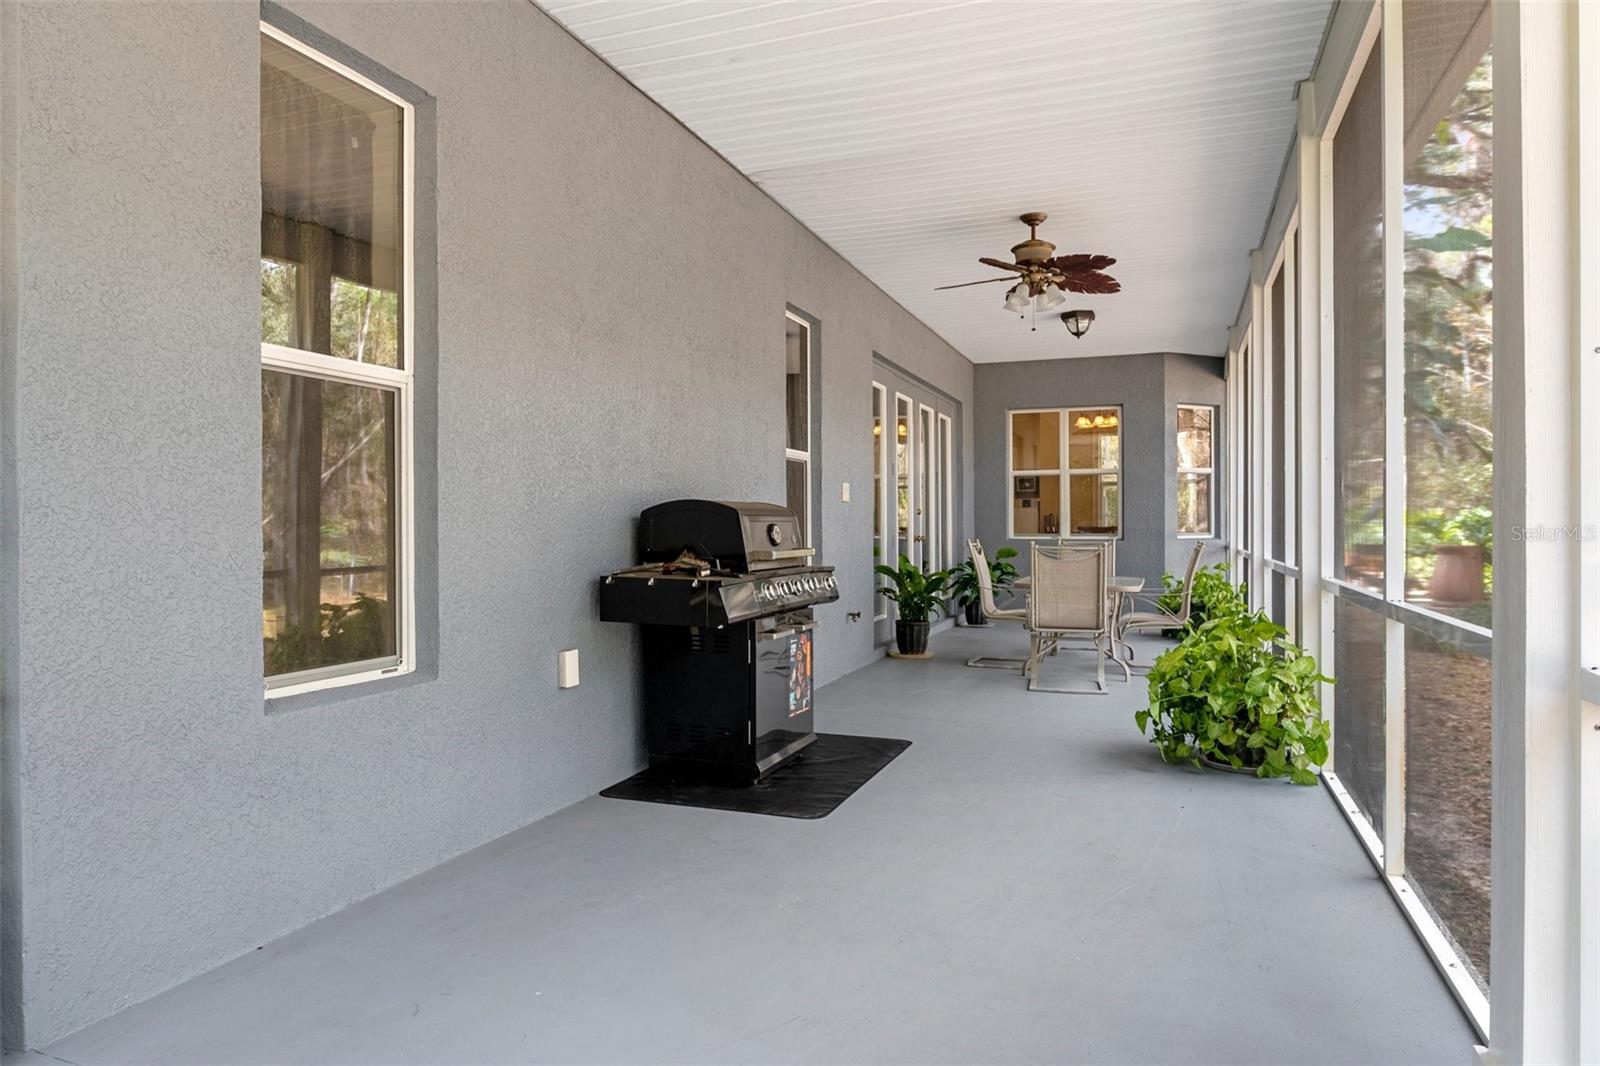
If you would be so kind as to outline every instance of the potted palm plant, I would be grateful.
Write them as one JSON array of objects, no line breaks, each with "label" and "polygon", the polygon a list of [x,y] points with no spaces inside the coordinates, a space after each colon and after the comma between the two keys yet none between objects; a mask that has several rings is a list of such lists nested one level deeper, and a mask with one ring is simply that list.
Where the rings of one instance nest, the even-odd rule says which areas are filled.
[{"label": "potted palm plant", "polygon": [[[988,625],[982,610],[979,578],[974,561],[969,558],[950,570],[947,590],[956,603],[964,609],[966,624],[970,626]],[[1005,546],[998,549],[988,563],[992,588],[996,596],[1008,589],[1018,576],[1017,568],[1009,560],[1017,556],[1016,548]]]},{"label": "potted palm plant", "polygon": [[927,645],[932,616],[942,608],[948,575],[946,571],[927,572],[914,565],[903,553],[896,568],[879,563],[874,570],[893,583],[883,589],[883,594],[897,605],[896,642],[898,653],[903,656],[922,656],[927,654]]}]

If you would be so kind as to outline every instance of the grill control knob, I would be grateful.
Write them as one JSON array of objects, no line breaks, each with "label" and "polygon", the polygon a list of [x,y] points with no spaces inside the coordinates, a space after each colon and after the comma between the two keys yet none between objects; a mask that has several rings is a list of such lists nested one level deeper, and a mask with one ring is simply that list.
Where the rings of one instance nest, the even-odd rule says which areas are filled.
[{"label": "grill control knob", "polygon": [[777,523],[770,523],[767,527],[766,532],[769,542],[775,547],[781,546],[784,539],[784,532],[782,526]]}]

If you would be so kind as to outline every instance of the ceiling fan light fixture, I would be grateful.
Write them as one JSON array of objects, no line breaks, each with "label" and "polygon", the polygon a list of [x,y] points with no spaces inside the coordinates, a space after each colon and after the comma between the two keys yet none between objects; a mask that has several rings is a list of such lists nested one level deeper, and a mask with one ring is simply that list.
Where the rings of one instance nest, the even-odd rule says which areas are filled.
[{"label": "ceiling fan light fixture", "polygon": [[1092,310],[1079,309],[1066,312],[1061,315],[1061,319],[1069,332],[1076,338],[1080,338],[1088,332],[1095,319],[1095,314]]},{"label": "ceiling fan light fixture", "polygon": [[1035,301],[1035,309],[1041,313],[1047,313],[1065,303],[1066,297],[1063,291],[1053,282],[1047,282],[1040,292]]},{"label": "ceiling fan light fixture", "polygon": [[1012,288],[1008,293],[1004,303],[1006,309],[1014,313],[1021,314],[1025,313],[1030,304],[1027,282],[1021,282]]}]

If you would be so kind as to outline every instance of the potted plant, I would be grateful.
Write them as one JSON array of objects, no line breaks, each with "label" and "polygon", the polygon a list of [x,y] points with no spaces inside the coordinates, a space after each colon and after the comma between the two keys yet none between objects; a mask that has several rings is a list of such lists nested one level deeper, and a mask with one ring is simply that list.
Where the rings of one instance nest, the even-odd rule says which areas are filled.
[{"label": "potted plant", "polygon": [[[1196,569],[1191,597],[1189,621],[1185,628],[1164,631],[1166,635],[1175,637],[1195,628],[1212,616],[1243,609],[1245,602],[1244,586],[1235,586],[1228,580],[1228,563],[1221,562]],[[1167,571],[1162,577],[1163,589],[1157,600],[1158,606],[1163,610],[1174,614],[1182,608],[1182,578]]]},{"label": "potted plant", "polygon": [[1492,538],[1492,513],[1488,507],[1477,506],[1464,509],[1446,520],[1440,526],[1432,573],[1429,579],[1428,595],[1435,602],[1446,604],[1466,604],[1482,602],[1484,598],[1484,573]]},{"label": "potted plant", "polygon": [[883,594],[897,605],[896,643],[899,654],[906,656],[925,656],[932,615],[941,609],[948,573],[944,571],[926,572],[911,563],[908,557],[902,554],[897,568],[879,564],[874,570],[889,579],[892,585],[883,587]]},{"label": "potted plant", "polygon": [[1187,632],[1180,644],[1159,657],[1149,673],[1149,706],[1137,712],[1134,719],[1168,763],[1184,762],[1268,778],[1286,776],[1297,785],[1315,784],[1315,770],[1328,759],[1329,724],[1322,718],[1317,686],[1334,680],[1320,672],[1314,659],[1287,639],[1286,632],[1263,613],[1236,609],[1217,614]]},{"label": "potted plant", "polygon": [[[979,578],[974,562],[970,557],[949,571],[948,591],[956,603],[964,609],[966,624],[970,626],[988,625],[988,620],[983,616]],[[1018,576],[1017,568],[1009,560],[1017,556],[1016,548],[1005,546],[996,550],[988,565],[993,591],[997,595],[1009,588]]]}]

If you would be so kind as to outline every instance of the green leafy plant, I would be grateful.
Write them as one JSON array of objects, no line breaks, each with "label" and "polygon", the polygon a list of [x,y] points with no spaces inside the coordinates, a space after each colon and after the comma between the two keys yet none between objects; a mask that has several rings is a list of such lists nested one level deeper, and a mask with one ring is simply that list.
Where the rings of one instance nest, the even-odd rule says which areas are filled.
[{"label": "green leafy plant", "polygon": [[379,658],[389,649],[384,623],[385,607],[381,600],[360,593],[354,602],[346,604],[321,603],[317,624],[289,624],[276,637],[267,657],[267,673],[271,675]]},{"label": "green leafy plant", "polygon": [[898,568],[879,563],[874,570],[891,581],[893,586],[885,586],[882,593],[897,604],[899,620],[909,622],[925,622],[942,609],[945,589],[949,574],[945,571],[925,571],[912,564],[908,557],[901,554]]},{"label": "green leafy plant", "polygon": [[1327,761],[1330,730],[1321,713],[1317,685],[1334,680],[1321,674],[1314,659],[1287,639],[1287,633],[1262,613],[1238,609],[1219,614],[1189,630],[1179,645],[1160,656],[1149,672],[1149,706],[1135,713],[1135,721],[1169,763],[1216,764],[1253,771],[1260,778],[1288,776],[1297,785],[1315,784],[1315,769]]},{"label": "green leafy plant", "polygon": [[[969,558],[950,570],[947,591],[957,604],[964,607],[980,601],[980,587],[976,568],[973,559]],[[1018,569],[1009,560],[1017,556],[1017,549],[1007,546],[998,549],[987,562],[993,590],[997,594],[1009,588],[1018,576]]]},{"label": "green leafy plant", "polygon": [[[1193,630],[1208,619],[1244,610],[1246,602],[1244,588],[1230,583],[1227,563],[1218,563],[1195,570],[1190,617],[1184,631]],[[1156,601],[1162,610],[1176,614],[1182,607],[1183,582],[1181,577],[1168,572],[1162,575],[1163,591]]]}]

